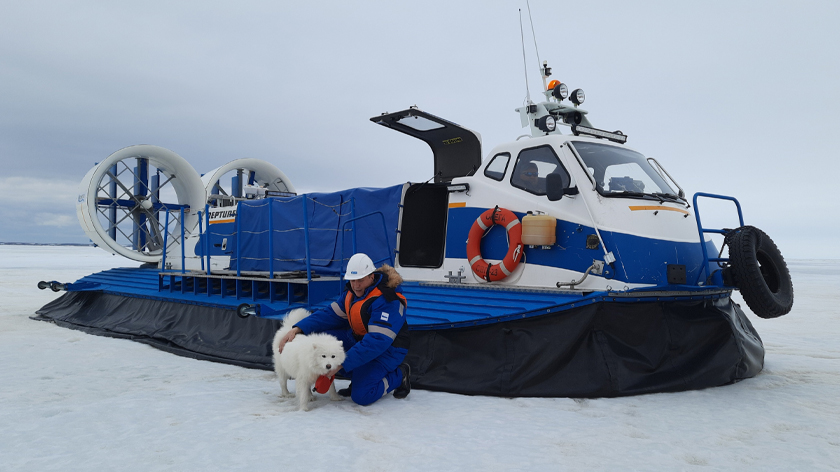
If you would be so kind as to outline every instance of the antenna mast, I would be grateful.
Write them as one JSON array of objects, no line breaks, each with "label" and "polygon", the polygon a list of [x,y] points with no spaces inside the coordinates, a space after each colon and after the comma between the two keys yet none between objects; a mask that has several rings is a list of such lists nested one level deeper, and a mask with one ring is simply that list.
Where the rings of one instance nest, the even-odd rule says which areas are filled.
[{"label": "antenna mast", "polygon": [[[539,68],[543,83],[543,90],[544,92],[547,88],[546,78],[551,74],[550,69],[547,65],[547,61],[546,63],[541,63],[539,53],[536,39],[534,26],[531,14],[529,0],[526,0],[526,4],[528,9],[529,19],[532,32],[538,64]],[[521,9],[520,11],[520,24],[521,22]],[[523,50],[524,48],[524,38],[523,40]],[[542,64],[542,67],[539,66]]]},{"label": "antenna mast", "polygon": [[522,23],[521,13],[521,9],[519,9],[520,28],[522,44],[523,58],[523,63],[525,74],[526,92],[526,96],[527,104],[531,105],[532,103],[529,90],[527,76],[527,68],[525,51],[524,42],[524,33]]}]

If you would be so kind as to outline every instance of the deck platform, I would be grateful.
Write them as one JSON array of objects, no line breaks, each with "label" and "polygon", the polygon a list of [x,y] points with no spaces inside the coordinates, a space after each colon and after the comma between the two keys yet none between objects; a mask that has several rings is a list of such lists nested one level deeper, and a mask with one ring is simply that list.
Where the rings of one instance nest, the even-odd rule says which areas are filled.
[{"label": "deck platform", "polygon": [[[238,277],[231,271],[208,274],[196,271],[181,272],[171,271],[162,272],[155,268],[115,268],[87,276],[68,286],[68,291],[99,291],[110,294],[191,304],[232,310],[243,303],[267,305],[274,312],[284,313],[293,307],[314,310],[327,306],[339,296],[341,291],[340,279],[336,277],[316,277],[309,280],[297,273],[281,273],[270,279],[267,273],[249,272]],[[494,285],[468,285],[422,282],[404,282],[401,287],[408,301],[407,318],[412,330],[444,329],[484,325],[560,312],[602,301],[643,301],[715,299],[729,296],[730,290],[702,290],[695,287],[689,290],[673,291],[590,292],[552,289],[527,289]],[[277,314],[265,318],[279,318]]]}]

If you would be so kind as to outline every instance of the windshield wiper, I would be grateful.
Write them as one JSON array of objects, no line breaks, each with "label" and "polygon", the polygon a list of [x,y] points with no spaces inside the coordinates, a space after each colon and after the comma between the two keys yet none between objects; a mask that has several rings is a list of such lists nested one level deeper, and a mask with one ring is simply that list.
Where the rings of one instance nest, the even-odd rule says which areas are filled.
[{"label": "windshield wiper", "polygon": [[653,195],[635,191],[610,191],[606,194],[609,196],[627,197],[640,198],[647,198]]},{"label": "windshield wiper", "polygon": [[646,193],[634,191],[613,191],[606,194],[609,196],[624,197],[648,199],[654,198],[661,203],[668,201],[680,203],[684,202],[687,204],[685,200],[676,195],[658,192],[654,193]]},{"label": "windshield wiper", "polygon": [[669,193],[662,193],[659,192],[655,193],[650,194],[652,195],[661,198],[668,199],[666,200],[677,202],[682,202],[686,203],[688,202],[684,199],[676,195]]}]

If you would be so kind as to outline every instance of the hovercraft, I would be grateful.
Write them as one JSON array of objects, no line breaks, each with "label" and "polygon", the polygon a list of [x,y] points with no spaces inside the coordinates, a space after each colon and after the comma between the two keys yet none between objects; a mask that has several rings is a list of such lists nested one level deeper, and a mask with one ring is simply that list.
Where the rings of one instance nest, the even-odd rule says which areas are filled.
[{"label": "hovercraft", "polygon": [[[660,163],[627,146],[627,135],[594,127],[582,107],[585,93],[554,80],[545,87],[545,102],[529,102],[516,110],[530,133],[491,150],[483,161],[480,134],[414,107],[373,117],[370,121],[427,142],[434,158],[434,181],[298,195],[288,177],[273,165],[256,159],[240,159],[205,174],[203,178],[179,155],[157,146],[141,145],[121,149],[94,167],[81,182],[77,210],[83,228],[97,246],[143,265],[100,272],[71,283],[43,282],[38,286],[67,292],[39,310],[37,318],[88,332],[137,340],[182,355],[257,368],[271,369],[271,339],[285,313],[299,306],[313,310],[329,305],[342,292],[344,266],[352,254],[363,251],[378,263],[390,263],[402,276],[412,343],[408,358],[414,387],[455,393],[499,396],[604,397],[685,390],[724,385],[754,376],[763,368],[764,348],[759,335],[730,294],[738,289],[755,315],[770,319],[790,312],[794,291],[784,259],[773,241],[763,231],[745,224],[736,198],[698,192],[690,199]],[[707,199],[729,200],[740,221],[738,229],[704,227],[699,206]],[[713,243],[710,234],[722,234],[729,258]],[[221,183],[232,173],[229,191]],[[551,74],[544,64],[543,79]]]}]

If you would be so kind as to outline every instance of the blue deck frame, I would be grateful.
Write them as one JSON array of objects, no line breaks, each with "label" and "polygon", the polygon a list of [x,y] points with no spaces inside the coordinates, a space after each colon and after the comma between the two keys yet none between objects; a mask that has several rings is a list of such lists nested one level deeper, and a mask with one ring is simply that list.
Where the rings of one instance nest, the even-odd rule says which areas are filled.
[{"label": "blue deck frame", "polygon": [[[455,284],[405,282],[401,285],[408,302],[406,315],[412,330],[448,329],[483,325],[552,314],[599,302],[626,303],[630,302],[716,299],[730,296],[731,289],[689,286],[676,286],[666,291],[659,289],[639,289],[620,292],[595,291],[591,292],[577,292],[541,289],[508,288],[501,286],[470,286]],[[258,303],[271,308],[270,312],[278,313],[264,318],[277,318],[289,310],[300,307],[315,310],[326,307],[339,295],[339,280],[335,278],[311,279],[278,279],[213,276],[208,278],[203,272],[182,273],[162,272],[154,268],[117,268],[89,275],[67,286],[68,291],[99,291],[110,294],[234,310],[242,303]]]}]

